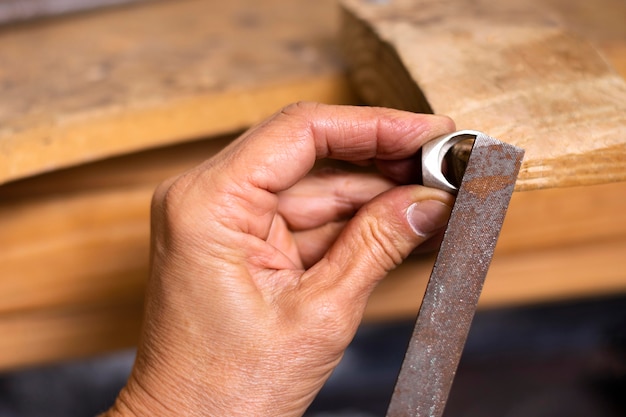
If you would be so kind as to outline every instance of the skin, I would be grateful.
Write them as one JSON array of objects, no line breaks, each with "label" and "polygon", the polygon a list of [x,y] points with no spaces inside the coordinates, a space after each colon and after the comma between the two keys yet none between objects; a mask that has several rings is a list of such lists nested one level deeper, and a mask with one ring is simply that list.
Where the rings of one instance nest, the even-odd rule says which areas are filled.
[{"label": "skin", "polygon": [[[355,333],[370,294],[379,281],[419,246],[435,240],[448,220],[453,197],[444,192],[409,183],[416,168],[415,155],[424,142],[454,130],[454,124],[446,117],[416,114],[387,109],[299,103],[286,107],[239,138],[220,153],[194,169],[163,183],[155,193],[152,206],[151,272],[146,297],[144,324],[133,372],[113,407],[102,416],[302,416],[338,362]],[[330,168],[309,174],[316,161],[327,157],[377,167],[379,172],[344,172]]]}]

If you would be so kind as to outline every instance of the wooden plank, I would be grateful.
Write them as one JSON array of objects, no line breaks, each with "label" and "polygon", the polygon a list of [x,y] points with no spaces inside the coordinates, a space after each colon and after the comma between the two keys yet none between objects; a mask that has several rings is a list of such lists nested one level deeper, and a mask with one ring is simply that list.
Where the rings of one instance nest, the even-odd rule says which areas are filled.
[{"label": "wooden plank", "polygon": [[[626,83],[606,62],[589,43],[576,36],[566,27],[567,19],[558,19],[558,10],[538,1],[507,0],[495,3],[487,1],[451,0],[436,2],[421,0],[389,2],[373,2],[361,0],[345,0],[344,7],[343,41],[356,87],[368,103],[419,111],[433,111],[451,116],[460,128],[477,129],[526,149],[526,156],[517,185],[518,190],[590,184],[626,180]],[[607,10],[604,15],[625,10],[623,2],[614,9],[605,9],[602,4],[594,3],[593,7]]]},{"label": "wooden plank", "polygon": [[259,121],[291,101],[312,100],[330,103],[354,102],[354,97],[344,76],[335,41],[338,13],[333,0],[313,2],[302,0],[285,3],[278,0],[211,2],[180,0],[149,3],[0,28],[0,183],[41,172],[137,150],[239,130]]},{"label": "wooden plank", "polygon": [[[0,294],[13,293],[0,301],[0,333],[7,336],[0,339],[0,369],[4,369],[90,355],[132,346],[136,341],[140,325],[143,287],[147,273],[147,218],[134,220],[145,225],[136,235],[126,232],[127,241],[115,239],[116,231],[105,234],[82,229],[83,240],[74,240],[75,247],[61,247],[51,244],[51,252],[23,258],[21,267],[27,267],[21,275],[20,266],[8,267],[11,272],[0,280]],[[626,291],[626,272],[623,267],[623,257],[626,252],[626,224],[614,221],[626,209],[624,199],[594,200],[599,195],[624,195],[626,182],[599,186],[543,190],[515,194],[481,300],[480,308],[607,295]],[[395,320],[413,316],[417,310],[432,266],[433,257],[414,257],[394,271],[377,287],[367,307],[365,321]],[[129,205],[145,210],[150,196],[146,193],[143,204],[128,197],[134,193],[131,188],[128,195],[121,195]],[[33,264],[33,258],[49,275],[31,276],[27,263]],[[74,250],[78,251],[70,264],[56,267],[54,257],[65,257]],[[534,217],[536,212],[557,212],[563,222],[556,226],[550,216]],[[70,209],[66,217],[58,213],[50,218],[52,222],[81,214]],[[118,272],[107,276],[100,271],[103,265]],[[589,215],[588,206],[597,204],[597,215]],[[85,207],[96,212],[101,202]],[[84,245],[88,239],[97,241],[98,245]],[[115,207],[103,204],[102,209],[115,211]],[[570,191],[568,200],[562,198],[565,191]],[[6,259],[1,259],[0,264],[7,265]],[[41,210],[46,217],[52,213]],[[123,214],[118,209],[115,218]],[[567,228],[573,232],[563,234]],[[119,253],[109,256],[112,250]]]},{"label": "wooden plank", "polygon": [[154,187],[165,178],[175,175],[211,156],[233,139],[230,135],[110,159],[6,184],[0,187],[0,243],[2,272],[0,286],[0,369],[10,369],[99,354],[136,345],[139,334],[144,290],[148,274],[149,204]]},{"label": "wooden plank", "polygon": [[86,193],[74,198],[51,199],[29,207],[17,205],[8,209],[14,212],[14,216],[2,212],[3,235],[0,244],[3,253],[1,257],[2,275],[0,282],[0,314],[53,306],[89,304],[103,300],[135,300],[142,297],[147,276],[149,237],[148,219],[149,203],[153,186],[107,192]]},{"label": "wooden plank", "polygon": [[[578,245],[555,247],[541,251],[501,254],[496,253],[489,271],[479,303],[479,308],[491,308],[503,306],[522,305],[606,296],[626,292],[626,272],[623,268],[623,261],[626,250],[626,237],[616,240],[594,242]],[[433,259],[414,259],[406,262],[379,284],[366,309],[365,320],[374,321],[395,320],[402,317],[414,317],[418,310],[428,279]]]},{"label": "wooden plank", "polygon": [[0,314],[35,309],[137,300],[142,297],[148,266],[149,230],[149,211],[151,195],[158,182],[194,166],[213,155],[233,138],[227,136],[102,161],[4,185],[0,190],[0,262],[3,268],[0,283]]},{"label": "wooden plank", "polygon": [[[207,158],[231,139],[226,137],[157,149],[100,161],[0,186],[0,263],[3,269],[0,284],[0,334],[9,336],[0,338],[0,369],[100,353],[133,345],[138,334],[143,287],[147,276],[148,208],[151,191],[159,181]],[[121,57],[125,47],[138,49],[139,38],[127,37],[144,29],[142,17],[133,22],[122,18],[118,11],[69,18],[39,26],[22,25],[21,37],[54,33],[58,24],[70,38],[79,36],[68,28],[89,27],[83,19],[124,23],[119,30],[127,38],[111,33],[109,48],[83,41],[85,57],[67,54],[71,62],[52,65],[52,79],[46,82],[23,75],[19,80],[31,82],[44,93],[36,101],[36,88],[21,86],[22,92],[31,94],[22,101],[0,97],[0,121],[11,104],[22,104],[24,130],[43,125],[41,132],[58,132],[53,141],[30,142],[46,156],[30,166],[41,170],[173,141],[184,141],[208,132],[238,129],[285,102],[300,98],[334,102],[353,101],[338,68],[331,39],[334,29],[322,34],[318,31],[336,24],[325,20],[330,9],[309,14],[310,20],[277,40],[289,44],[288,39],[302,40],[290,48],[300,52],[301,61],[274,54],[280,64],[293,65],[286,76],[281,67],[242,53],[238,58],[258,67],[244,79],[242,63],[234,66],[233,80],[241,81],[242,91],[234,91],[234,84],[225,83],[225,90],[194,90],[192,84],[204,66],[190,69],[191,78],[158,67],[158,61],[137,61],[127,56],[99,88],[81,80],[76,62],[100,63],[90,49],[119,51],[106,56]],[[626,210],[626,182],[583,187],[538,190],[515,194],[481,304],[486,307],[626,292],[626,277],[622,267],[626,236],[626,223],[618,221]],[[366,320],[395,319],[415,315],[420,291],[430,271],[430,258],[418,258],[397,269],[377,289],[368,306]],[[546,0],[557,12],[575,8],[578,17],[568,16],[566,23],[614,57],[621,57],[626,44],[619,3],[613,8],[598,7],[590,12],[581,1]],[[238,0],[231,5],[213,5],[215,14],[228,9],[249,25],[256,15],[268,18],[254,24],[284,28],[287,14],[271,17],[250,13],[236,14]],[[129,107],[116,110],[96,102],[107,86],[111,98],[119,85]],[[276,41],[269,33],[234,35],[232,53],[246,51],[236,44],[258,36],[264,43]],[[203,51],[186,45],[183,35],[162,46],[170,52]],[[158,75],[172,75],[179,82],[180,96],[174,88],[158,90]],[[82,132],[91,141],[100,128],[103,142],[84,143],[67,132]],[[133,80],[152,102],[141,102],[124,79]],[[0,60],[0,93],[8,89],[4,60]],[[55,100],[59,100],[58,119],[44,119],[41,108],[53,113]],[[586,15],[606,25],[599,32],[587,26]],[[43,56],[38,62],[53,63],[56,55],[41,46]],[[293,6],[306,14],[310,7],[326,5],[327,1],[302,6],[299,0]],[[30,156],[13,147],[12,164]],[[152,23],[173,4],[157,13],[150,5]],[[146,55],[156,57],[160,46],[154,41],[145,45],[157,50]],[[7,57],[6,41],[0,43],[0,58]],[[184,17],[182,12],[171,17],[181,26]],[[218,66],[217,78],[225,80],[224,67]],[[189,11],[192,1],[180,1],[182,9]],[[0,41],[8,39],[9,31],[0,30]],[[224,109],[219,105],[228,105],[245,114],[240,118],[232,108]],[[73,69],[64,80],[62,68]],[[316,65],[310,57],[323,54]],[[0,139],[0,156],[7,148]],[[148,6],[136,6],[132,10],[147,10]],[[25,64],[23,72],[36,73]],[[222,63],[235,58],[227,54]],[[140,73],[139,68],[157,71]],[[207,14],[202,21],[213,22]],[[113,137],[113,146],[104,143]],[[604,4],[620,0],[600,0]]]},{"label": "wooden plank", "polygon": [[122,303],[104,306],[93,305],[75,308],[67,308],[25,312],[18,314],[0,316],[0,350],[0,369],[4,370],[81,357],[92,356],[106,352],[130,347],[136,345],[139,335],[142,306],[141,301],[128,304]]},{"label": "wooden plank", "polygon": [[[547,249],[589,244],[617,240],[626,237],[626,222],[620,221],[626,212],[626,182],[620,182],[586,186],[537,190],[529,192],[514,193],[507,214],[496,250],[498,257],[505,254],[541,252]],[[591,275],[594,269],[586,269]],[[616,270],[620,270],[619,265],[615,265]],[[562,285],[568,285],[565,281]]]},{"label": "wooden plank", "polygon": [[[208,158],[230,141],[231,137],[223,137],[120,157],[0,186],[0,264],[4,268],[0,285],[0,314],[91,304],[109,304],[123,300],[130,302],[141,297],[147,274],[149,231],[149,205],[152,192],[158,182]],[[617,241],[626,237],[626,222],[617,221],[626,211],[626,182],[592,186],[541,190],[514,194],[497,249],[497,256],[538,254],[564,247],[587,245],[590,254],[595,253],[594,245],[608,241]],[[556,277],[543,277],[567,293],[567,287],[577,285],[560,275]],[[539,299],[546,298],[541,289],[530,286],[528,291]],[[590,275],[594,273],[594,267],[579,269]],[[393,311],[394,299],[388,297],[385,301]],[[617,262],[610,266],[621,273],[621,264]]]},{"label": "wooden plank", "polygon": [[[7,335],[0,339],[0,370],[79,357],[88,356],[133,346],[137,341],[141,319],[141,298],[129,303],[94,304],[27,311],[16,314],[0,314],[0,334]],[[578,245],[566,248],[554,248],[540,252],[536,251],[512,255],[497,256],[490,271],[480,303],[481,308],[599,296],[626,291],[626,277],[621,266],[626,248],[626,239],[619,241]],[[433,263],[431,258],[420,258],[411,260],[392,273],[380,284],[371,298],[365,313],[365,321],[377,322],[415,316]],[[594,274],[590,277],[589,270],[594,270]]]},{"label": "wooden plank", "polygon": [[[0,339],[0,369],[95,354],[132,345],[136,340],[143,294],[148,272],[149,206],[152,190],[158,182],[208,158],[228,143],[232,137],[222,137],[118,157],[6,184],[0,188],[0,265],[0,333],[7,336]],[[514,194],[481,305],[487,307],[515,303],[529,303],[626,291],[626,271],[623,267],[626,237],[626,222],[617,221],[626,211],[626,182],[580,187],[548,189]],[[394,272],[378,286],[367,309],[366,320],[374,321],[397,319],[414,315],[432,264],[431,258],[414,258]]]}]

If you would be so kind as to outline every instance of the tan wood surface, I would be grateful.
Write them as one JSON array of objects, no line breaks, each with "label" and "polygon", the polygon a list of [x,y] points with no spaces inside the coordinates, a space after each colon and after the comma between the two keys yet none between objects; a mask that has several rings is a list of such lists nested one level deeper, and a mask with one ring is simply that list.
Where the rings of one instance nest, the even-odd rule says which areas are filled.
[{"label": "tan wood surface", "polygon": [[335,41],[338,15],[334,1],[237,0],[221,2],[189,0],[175,0],[133,5],[49,20],[0,27],[0,183],[45,171],[141,149],[235,131],[255,123],[291,101],[312,100],[336,103],[352,99],[343,75]]},{"label": "tan wood surface", "polygon": [[[626,271],[624,260],[626,253],[626,222],[624,218],[626,207],[626,182],[580,187],[548,189],[519,193],[514,193],[479,303],[479,308],[487,308],[581,299],[626,293]],[[410,259],[380,284],[370,301],[366,315],[367,320],[379,321],[416,315],[434,259]]]},{"label": "tan wood surface", "polygon": [[[127,303],[141,299],[147,273],[149,237],[149,204],[152,192],[158,182],[196,164],[215,153],[230,138],[224,138],[177,146],[173,149],[159,150],[123,157],[24,181],[0,189],[0,242],[0,263],[3,267],[3,278],[0,282],[0,316],[13,312],[76,305]],[[542,190],[514,195],[496,252],[496,258],[515,264],[517,255],[524,257],[539,255],[549,259],[552,252],[561,253],[568,248],[575,250],[586,248],[589,257],[603,258],[605,243],[626,241],[626,221],[620,221],[626,212],[626,182],[585,187]],[[580,268],[582,258],[571,259],[554,257],[553,274],[530,274],[545,281],[551,287],[547,295],[532,285],[518,296],[520,301],[532,301],[532,296],[546,298],[572,295],[571,288],[579,286],[576,279],[566,279],[574,269],[587,274],[597,268]],[[614,270],[623,280],[609,283],[607,288],[600,285],[598,291],[603,292],[607,289],[626,290],[626,274],[621,259],[624,253],[604,267]],[[486,293],[484,302],[493,305],[514,298],[504,289],[493,294]],[[399,307],[402,303],[403,285],[398,285],[398,297],[385,298],[385,302]],[[526,283],[524,267],[509,282]],[[74,183],[64,182],[54,183],[63,177],[75,178]],[[101,170],[116,173],[107,179],[102,177]],[[415,302],[413,292],[409,291],[410,305]],[[427,278],[428,274],[412,274],[408,276]],[[589,279],[587,285],[592,287],[599,282]],[[161,165],[165,156],[170,160],[167,166]],[[426,265],[429,261],[418,259],[419,265]]]},{"label": "tan wood surface", "polygon": [[149,209],[151,196],[158,183],[191,167],[210,157],[230,141],[232,137],[222,137],[129,155],[7,184],[0,188],[0,240],[0,264],[3,270],[0,282],[0,314],[37,309],[57,308],[69,305],[111,304],[135,302],[141,299],[147,273],[149,238]]},{"label": "tan wood surface", "polygon": [[[159,45],[148,39],[149,50],[138,60],[119,51],[138,51],[143,40],[126,36],[131,32],[153,34],[158,30],[142,27],[175,6],[137,6],[103,13],[81,15],[39,25],[24,25],[0,30],[0,58],[6,59],[5,40],[29,39],[34,46],[45,33],[49,41],[56,39],[56,55],[45,50],[37,65],[50,64],[51,81],[36,80],[27,74],[36,73],[35,65],[5,67],[0,64],[0,92],[22,88],[25,98],[13,91],[10,100],[0,94],[0,120],[18,122],[9,131],[0,123],[0,159],[26,168],[18,175],[0,176],[0,182],[41,170],[56,170],[46,174],[0,185],[0,341],[0,370],[92,354],[131,346],[137,341],[144,284],[147,277],[149,200],[155,184],[209,157],[231,140],[230,136],[214,136],[219,132],[241,129],[289,101],[304,99],[332,102],[354,101],[333,47],[337,13],[325,2],[308,2],[299,8],[289,5],[279,13],[281,24],[256,23],[261,46],[279,40],[297,39],[281,62],[266,62],[244,42],[251,34],[224,48],[217,74],[223,88],[194,90],[202,73],[202,64],[180,73],[159,59]],[[585,187],[559,188],[515,193],[481,302],[482,307],[541,302],[626,292],[626,274],[623,259],[626,252],[626,181]],[[602,51],[622,74],[626,74],[626,37],[618,3],[614,8],[593,8],[578,0],[549,0],[552,16],[567,16],[567,25]],[[376,289],[366,312],[366,320],[388,320],[414,316],[433,258],[414,258],[393,273]],[[118,31],[110,31],[111,47],[77,39],[87,57],[59,53],[63,41],[78,36],[79,28],[100,27],[99,19],[117,23]],[[89,52],[90,47],[111,58],[112,76],[92,85],[79,76],[75,62],[99,62],[99,54]],[[194,47],[186,48],[181,35],[179,49],[166,42],[162,47],[195,61]],[[198,27],[196,16],[188,16],[188,42],[194,43]],[[197,12],[205,3],[185,0],[178,3],[188,13]],[[65,169],[58,167],[119,153],[124,155]],[[218,6],[224,14],[250,2],[237,1]],[[4,139],[18,137],[31,145],[11,148]],[[16,110],[8,117],[8,103],[28,109],[23,119]],[[204,20],[233,29],[226,20],[206,15]],[[179,90],[159,81],[164,74],[174,77]],[[28,80],[34,86],[13,86],[5,80]],[[245,7],[246,13],[232,13],[250,24],[254,19]],[[52,142],[32,132],[56,132]],[[214,135],[206,140],[176,144],[206,134]],[[172,19],[184,27],[184,15],[173,12]],[[35,54],[14,51],[14,61]],[[143,7],[151,18],[137,19]],[[279,28],[287,31],[282,35],[265,33]],[[73,136],[79,127],[91,135]],[[165,147],[129,153],[167,143]],[[54,61],[55,56],[63,56],[68,62]],[[65,36],[51,36],[58,28]],[[268,53],[266,59],[277,59],[276,54]],[[298,23],[292,27],[285,23],[291,19]],[[268,2],[269,11],[279,3]],[[308,15],[304,20],[295,9]],[[142,101],[143,93],[152,100]]]},{"label": "tan wood surface", "polygon": [[[343,29],[343,41],[356,87],[368,103],[419,111],[431,111],[451,116],[460,128],[477,129],[524,148],[526,153],[516,188],[521,190],[600,183],[626,180],[626,83],[582,34],[591,31],[582,15],[590,10],[580,1],[569,2],[512,0],[493,1],[448,0],[437,2],[422,0],[405,0],[386,2],[374,2],[363,0],[346,0]],[[618,0],[600,0],[593,3],[594,13],[586,19],[597,19],[601,8],[606,21],[596,21],[600,25],[611,25],[605,35],[589,36],[600,45],[617,45],[613,41],[626,39],[626,3]]]},{"label": "tan wood surface", "polygon": [[8,369],[54,361],[65,360],[127,348],[136,344],[141,323],[141,303],[134,302],[128,304],[80,306],[57,309],[37,310],[21,312],[17,314],[3,316],[0,322],[0,332],[3,336],[0,342],[0,369]]},{"label": "tan wood surface", "polygon": [[[211,156],[230,141],[232,137],[221,137],[126,155],[0,186],[0,259],[3,271],[0,287],[0,333],[12,336],[0,339],[0,369],[94,353],[134,345],[138,333],[144,286],[147,278],[149,235],[149,200],[157,183],[190,167]],[[481,303],[485,307],[604,295],[626,291],[626,277],[622,262],[626,249],[626,222],[618,221],[626,211],[626,181],[593,186],[539,190],[514,194]],[[432,257],[413,258],[391,274],[376,290],[366,311],[366,319],[371,321],[396,319],[415,315],[432,263]],[[114,332],[123,310],[124,322],[119,332]],[[16,349],[23,344],[28,350]]]}]

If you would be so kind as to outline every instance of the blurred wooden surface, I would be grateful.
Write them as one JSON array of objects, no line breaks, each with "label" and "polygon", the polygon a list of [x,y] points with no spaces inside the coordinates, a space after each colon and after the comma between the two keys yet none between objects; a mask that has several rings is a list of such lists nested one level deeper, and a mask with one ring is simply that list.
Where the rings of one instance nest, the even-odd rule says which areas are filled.
[{"label": "blurred wooden surface", "polygon": [[[152,192],[158,182],[197,164],[226,145],[233,137],[225,136],[117,157],[0,186],[0,264],[3,272],[0,281],[0,334],[11,336],[0,338],[0,368],[17,366],[100,352],[134,345],[138,334],[143,293],[148,270],[149,232],[149,204]],[[626,272],[622,266],[626,250],[626,181],[593,186],[539,190],[514,194],[481,301],[481,308],[596,296],[626,291]],[[366,320],[377,321],[410,317],[416,313],[433,261],[432,257],[414,257],[389,275],[377,288],[366,311]]]},{"label": "blurred wooden surface", "polygon": [[38,173],[132,151],[230,132],[244,128],[267,116],[288,102],[299,100],[316,100],[326,102],[344,102],[351,99],[337,52],[336,35],[338,11],[333,0],[284,2],[277,0],[212,2],[188,0],[176,0],[130,5],[60,18],[0,27],[0,183]]},{"label": "blurred wooden surface", "polygon": [[[514,193],[479,303],[480,308],[489,308],[593,297],[626,292],[626,269],[623,264],[626,253],[626,181],[592,186],[538,190],[529,192]],[[419,307],[434,258],[408,260],[379,285],[369,303],[366,318],[373,321],[387,320],[415,315]]]},{"label": "blurred wooden surface", "polygon": [[[196,16],[206,3],[186,0],[167,4],[147,4],[0,29],[0,166],[9,167],[0,177],[0,245],[0,370],[81,356],[132,346],[137,340],[145,281],[147,276],[149,203],[152,191],[158,182],[211,156],[231,140],[234,134],[292,100],[307,99],[336,103],[356,102],[334,47],[339,15],[332,1],[280,3],[269,0],[258,14],[260,2],[236,0],[200,17],[212,29],[201,27]],[[514,195],[481,302],[482,307],[531,303],[626,292],[626,273],[623,260],[626,250],[626,182],[590,186],[537,190]],[[366,320],[390,320],[414,316],[432,264],[432,258],[414,258],[394,272],[376,289],[366,312]],[[559,6],[581,36],[591,40],[622,74],[626,75],[626,29],[614,9],[586,5],[581,1],[549,0],[553,7]],[[171,15],[170,29],[187,27],[177,35],[160,34],[153,25],[159,16]],[[96,81],[86,82],[85,71],[103,63],[106,77],[94,71]],[[29,40],[30,49],[17,50],[10,47]],[[8,180],[41,171],[55,171],[29,178]],[[90,38],[81,35],[92,26],[97,33]],[[73,47],[64,52],[64,43],[77,37]],[[105,22],[117,24],[104,35]],[[28,52],[41,44],[41,56]],[[163,57],[176,53],[171,63]],[[185,59],[194,65],[182,69]]]},{"label": "blurred wooden surface", "polygon": [[[421,0],[374,2],[363,0],[346,0],[342,34],[344,47],[355,86],[368,104],[445,114],[452,117],[460,129],[477,129],[525,149],[526,153],[516,186],[517,190],[584,185],[626,180],[626,82],[605,60],[588,40],[575,34],[573,26],[583,26],[579,18],[568,18],[564,13],[576,10],[577,3],[537,0],[504,0],[497,2],[485,0],[447,0],[436,2]],[[626,32],[626,3],[618,0],[600,0],[592,6],[606,11],[608,19],[603,24],[614,22],[623,40]],[[590,9],[580,9],[581,14]]]}]

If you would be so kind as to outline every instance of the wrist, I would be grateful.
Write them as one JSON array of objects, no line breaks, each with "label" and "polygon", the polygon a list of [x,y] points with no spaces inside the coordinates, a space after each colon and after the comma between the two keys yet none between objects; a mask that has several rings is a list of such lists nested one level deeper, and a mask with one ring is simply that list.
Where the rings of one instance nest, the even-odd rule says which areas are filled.
[{"label": "wrist", "polygon": [[244,384],[232,384],[232,381],[223,381],[226,389],[218,390],[210,388],[215,382],[199,384],[205,389],[201,389],[190,381],[174,381],[169,377],[142,374],[138,377],[133,371],[126,385],[120,392],[114,404],[109,410],[97,417],[170,417],[215,416],[272,416],[276,417],[285,416],[293,417],[302,415],[314,397],[302,397],[287,401],[279,394],[267,389],[252,389]]},{"label": "wrist", "polygon": [[147,414],[139,414],[134,410],[137,408],[134,404],[135,400],[133,396],[129,393],[127,384],[120,392],[114,403],[108,410],[97,417],[140,417]]}]

